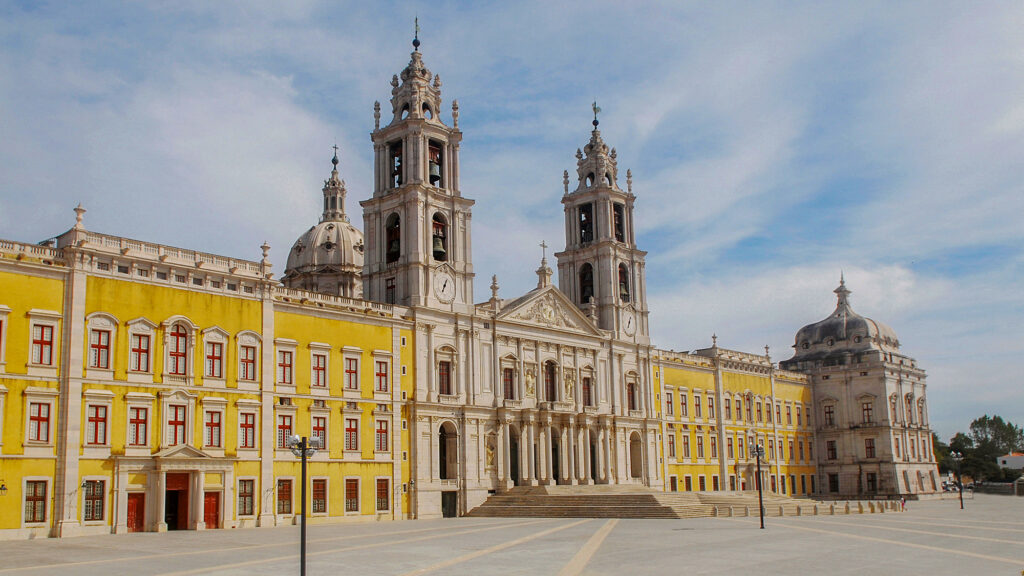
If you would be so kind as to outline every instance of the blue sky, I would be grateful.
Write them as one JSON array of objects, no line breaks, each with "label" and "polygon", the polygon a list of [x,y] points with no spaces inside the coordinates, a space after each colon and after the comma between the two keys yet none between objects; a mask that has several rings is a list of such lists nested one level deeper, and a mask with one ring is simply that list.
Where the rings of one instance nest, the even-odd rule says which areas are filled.
[{"label": "blue sky", "polygon": [[648,252],[648,289],[655,342],[680,351],[708,346],[712,332],[725,347],[758,352],[768,343],[776,360],[789,358],[795,330],[832,312],[838,275],[844,270],[855,310],[893,326],[904,347],[929,373],[929,402],[933,426],[946,439],[982,413],[996,413],[1024,425],[1024,390],[1016,366],[1024,351],[1024,242],[1024,5],[1017,3],[632,3],[292,2],[58,3],[0,2],[0,238],[37,242],[70,228],[78,201],[87,208],[86,225],[92,230],[257,260],[261,242],[269,241],[278,276],[293,240],[318,219],[320,188],[329,171],[330,146],[338,142],[353,222],[362,225],[357,201],[370,195],[372,102],[390,97],[390,78],[408,63],[413,16],[420,15],[423,59],[442,79],[446,121],[452,97],[461,104],[463,194],[476,200],[473,222],[477,300],[487,298],[490,275],[499,271],[503,297],[515,296],[533,287],[542,238],[559,249],[564,245],[561,174],[589,138],[592,100],[602,107],[601,129],[606,142],[617,148],[621,173],[632,168],[640,246]]}]

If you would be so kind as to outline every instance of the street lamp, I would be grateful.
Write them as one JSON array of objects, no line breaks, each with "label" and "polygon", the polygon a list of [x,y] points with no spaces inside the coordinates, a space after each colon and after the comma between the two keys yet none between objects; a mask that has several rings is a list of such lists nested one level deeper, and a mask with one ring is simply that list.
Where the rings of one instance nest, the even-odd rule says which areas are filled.
[{"label": "street lamp", "polygon": [[317,449],[321,448],[319,438],[308,439],[304,436],[292,435],[288,441],[288,446],[296,457],[301,458],[301,517],[300,540],[300,576],[306,576],[306,535],[307,513],[307,459],[315,454]]},{"label": "street lamp", "polygon": [[961,472],[961,463],[964,458],[963,453],[956,451],[952,451],[949,456],[956,462],[957,474],[957,478],[959,489],[960,508],[964,510],[963,495],[963,486]]},{"label": "street lamp", "polygon": [[763,445],[750,442],[750,452],[755,454],[757,466],[756,485],[758,490],[759,498],[760,524],[760,529],[764,529],[764,516],[763,491],[760,462],[765,453]]}]

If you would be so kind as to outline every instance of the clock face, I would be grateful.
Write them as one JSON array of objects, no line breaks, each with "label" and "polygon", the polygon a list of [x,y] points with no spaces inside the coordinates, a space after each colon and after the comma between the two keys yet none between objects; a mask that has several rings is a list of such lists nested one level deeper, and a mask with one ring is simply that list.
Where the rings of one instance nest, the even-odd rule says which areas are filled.
[{"label": "clock face", "polygon": [[631,336],[636,332],[636,317],[632,310],[627,308],[622,310],[620,319],[622,327],[624,333]]},{"label": "clock face", "polygon": [[434,277],[434,288],[437,298],[444,303],[450,303],[455,299],[456,289],[455,280],[449,272],[445,271],[438,271]]}]

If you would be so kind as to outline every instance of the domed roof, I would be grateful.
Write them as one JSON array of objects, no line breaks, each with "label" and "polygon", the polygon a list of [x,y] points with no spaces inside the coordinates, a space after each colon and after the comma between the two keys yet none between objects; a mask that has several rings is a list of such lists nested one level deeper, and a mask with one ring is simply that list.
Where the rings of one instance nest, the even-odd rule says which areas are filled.
[{"label": "domed roof", "polygon": [[849,303],[850,292],[846,287],[842,278],[839,287],[833,291],[837,294],[838,302],[835,311],[828,317],[820,321],[803,327],[797,333],[794,346],[796,353],[792,360],[824,357],[839,353],[845,353],[871,349],[884,349],[892,352],[899,348],[899,341],[894,331],[888,325],[860,315],[853,311]]}]

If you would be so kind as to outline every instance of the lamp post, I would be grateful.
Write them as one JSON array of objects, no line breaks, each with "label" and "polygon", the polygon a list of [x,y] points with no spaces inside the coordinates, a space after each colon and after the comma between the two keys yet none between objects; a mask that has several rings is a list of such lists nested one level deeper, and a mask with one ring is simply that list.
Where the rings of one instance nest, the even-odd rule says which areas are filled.
[{"label": "lamp post", "polygon": [[757,469],[756,484],[758,490],[759,500],[760,524],[760,529],[764,529],[764,518],[763,489],[760,462],[765,453],[763,445],[750,442],[750,452],[754,453],[757,465],[756,468]]},{"label": "lamp post", "polygon": [[301,458],[301,516],[300,539],[300,576],[306,576],[306,536],[307,514],[307,459],[313,456],[320,447],[320,442],[318,438],[308,439],[307,437],[294,435],[289,438],[289,447],[295,456]]},{"label": "lamp post", "polygon": [[963,488],[961,472],[961,463],[964,458],[963,454],[957,451],[952,451],[949,456],[956,462],[957,472],[957,477],[959,492],[960,508],[964,510],[963,495]]}]

